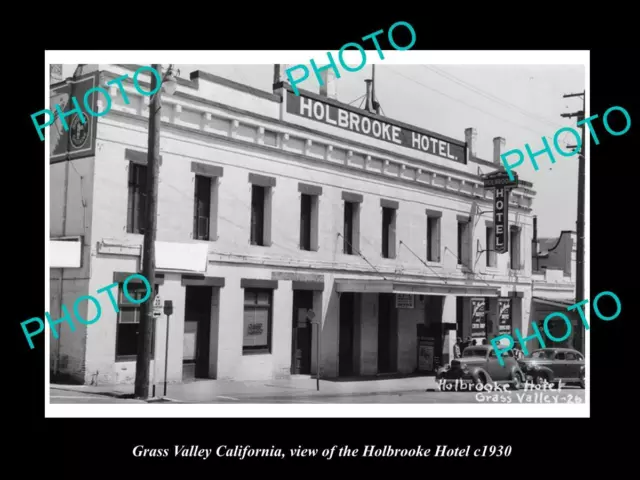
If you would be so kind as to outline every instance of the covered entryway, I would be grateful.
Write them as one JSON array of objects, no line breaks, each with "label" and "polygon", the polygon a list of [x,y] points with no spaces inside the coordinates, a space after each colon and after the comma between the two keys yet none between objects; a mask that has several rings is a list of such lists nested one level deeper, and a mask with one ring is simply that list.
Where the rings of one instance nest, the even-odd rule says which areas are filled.
[{"label": "covered entryway", "polygon": [[212,287],[204,286],[186,286],[183,359],[183,379],[204,378],[209,378],[209,349],[211,326]]},{"label": "covered entryway", "polygon": [[[402,281],[369,279],[335,279],[335,288],[340,296],[339,359],[338,377],[389,375],[408,376],[433,372],[437,367],[450,361],[456,334],[456,296],[473,297],[498,297],[500,291],[499,287],[476,285],[423,283]],[[470,319],[470,313],[465,316]]]},{"label": "covered entryway", "polygon": [[292,359],[291,374],[305,374],[311,374],[312,344],[313,330],[312,325],[308,317],[308,312],[313,309],[313,291],[309,290],[293,290],[293,315],[292,338]]}]

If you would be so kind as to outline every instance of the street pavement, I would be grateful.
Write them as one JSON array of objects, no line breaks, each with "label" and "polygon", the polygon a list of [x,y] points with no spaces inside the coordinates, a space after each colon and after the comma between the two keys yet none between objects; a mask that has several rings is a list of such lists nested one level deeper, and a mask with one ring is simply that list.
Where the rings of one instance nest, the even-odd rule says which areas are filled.
[{"label": "street pavement", "polygon": [[[332,403],[343,404],[391,404],[408,403],[412,404],[429,403],[515,404],[548,404],[585,403],[585,390],[577,387],[566,386],[559,391],[511,390],[496,392],[466,392],[436,391],[385,393],[366,393],[331,395],[299,395],[269,395],[259,396],[255,394],[241,394],[217,395],[211,399],[186,402],[180,403],[271,404],[328,404]],[[119,398],[103,394],[64,390],[51,387],[51,403],[59,404],[80,403],[84,404],[127,403],[145,403],[139,400]]]}]

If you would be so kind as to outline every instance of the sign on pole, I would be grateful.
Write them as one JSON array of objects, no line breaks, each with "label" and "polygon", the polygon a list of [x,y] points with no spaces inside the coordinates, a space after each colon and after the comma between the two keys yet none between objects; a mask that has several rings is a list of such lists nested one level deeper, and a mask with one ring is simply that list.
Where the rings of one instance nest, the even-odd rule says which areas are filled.
[{"label": "sign on pole", "polygon": [[161,298],[159,294],[156,296],[154,300],[153,307],[153,314],[154,318],[157,318],[161,316],[163,312],[163,303]]},{"label": "sign on pole", "polygon": [[513,181],[505,171],[498,171],[484,176],[484,189],[494,189],[494,250],[498,253],[502,254],[508,252],[509,245],[509,226],[508,217],[509,193],[512,188],[516,188],[519,184],[518,174],[512,171]]}]

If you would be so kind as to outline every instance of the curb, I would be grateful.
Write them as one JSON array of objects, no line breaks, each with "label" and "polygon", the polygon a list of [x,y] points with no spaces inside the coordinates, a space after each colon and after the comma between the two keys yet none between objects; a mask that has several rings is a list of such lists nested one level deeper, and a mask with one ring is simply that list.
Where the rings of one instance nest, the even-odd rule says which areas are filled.
[{"label": "curb", "polygon": [[[419,389],[398,390],[388,391],[376,391],[364,392],[342,393],[333,393],[313,394],[309,393],[301,394],[287,394],[263,396],[259,394],[253,394],[245,396],[237,403],[241,403],[244,400],[251,400],[256,399],[267,400],[271,400],[287,398],[324,398],[347,397],[373,396],[380,395],[399,395],[413,393],[418,393],[438,390],[421,388]],[[183,402],[187,404],[191,402]],[[199,403],[206,403],[204,402],[196,402]]]},{"label": "curb", "polygon": [[[225,395],[236,395],[240,397],[238,404],[244,400],[252,400],[256,399],[267,400],[272,400],[288,398],[323,398],[346,397],[376,396],[381,395],[397,395],[426,392],[435,392],[440,391],[436,388],[428,388],[422,387],[403,390],[391,390],[377,391],[355,392],[312,393],[311,392],[299,393],[293,393],[297,390],[293,390],[277,395],[263,395],[259,393],[232,393],[226,392]],[[81,388],[62,388],[51,385],[50,387],[60,390],[71,391],[84,391],[93,395],[100,395],[114,398],[125,399],[135,399],[134,394],[115,391],[107,391],[99,392],[91,391]],[[188,400],[182,400],[165,397],[156,397],[146,400],[141,400],[147,403],[219,403],[211,401],[205,402],[202,401],[192,402]],[[79,386],[82,387],[90,387],[88,386]]]}]

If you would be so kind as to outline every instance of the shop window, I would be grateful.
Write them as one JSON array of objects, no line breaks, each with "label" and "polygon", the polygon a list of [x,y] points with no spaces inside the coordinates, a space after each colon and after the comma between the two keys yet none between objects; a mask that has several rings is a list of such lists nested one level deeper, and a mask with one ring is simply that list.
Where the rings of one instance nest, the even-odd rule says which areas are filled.
[{"label": "shop window", "polygon": [[244,289],[244,298],[243,354],[271,353],[272,319],[272,302],[273,294],[272,290],[258,289]]},{"label": "shop window", "polygon": [[145,220],[145,213],[147,190],[147,166],[132,162],[129,163],[128,198],[127,221],[127,233],[144,234]]},{"label": "shop window", "polygon": [[[118,307],[119,311],[117,320],[116,335],[116,361],[129,361],[136,360],[138,348],[138,340],[140,320],[142,309],[142,303],[136,304],[129,301],[124,294],[123,284],[119,284],[118,289]],[[130,281],[127,285],[127,290],[130,297],[137,300],[145,298],[147,291],[145,284],[140,282],[134,282]],[[152,339],[151,357],[154,357],[155,341],[155,330]],[[153,302],[154,294],[144,302]],[[159,288],[156,284],[156,293],[159,292]]]}]

